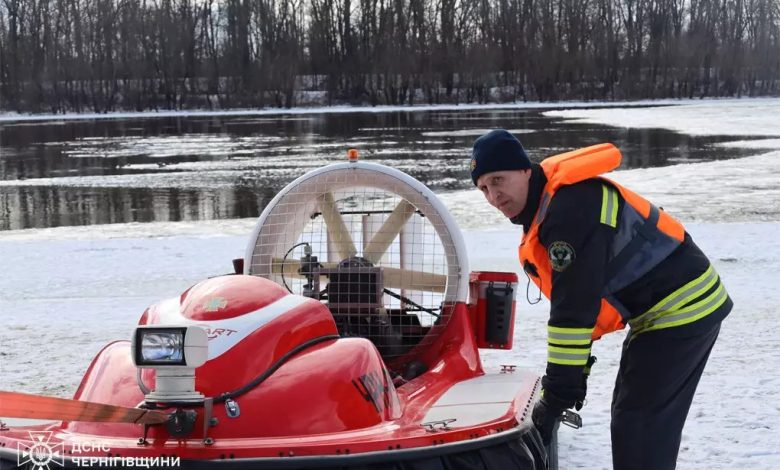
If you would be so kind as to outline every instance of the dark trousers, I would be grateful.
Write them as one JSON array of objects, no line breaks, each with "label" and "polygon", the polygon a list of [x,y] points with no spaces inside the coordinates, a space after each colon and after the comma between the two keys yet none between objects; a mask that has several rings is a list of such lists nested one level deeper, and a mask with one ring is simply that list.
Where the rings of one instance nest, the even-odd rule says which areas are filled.
[{"label": "dark trousers", "polygon": [[697,386],[720,328],[719,324],[701,333],[677,337],[664,330],[639,334],[633,337],[630,332],[624,343],[621,360],[613,396],[611,429],[613,464],[614,470],[663,470],[675,468],[683,427]]}]

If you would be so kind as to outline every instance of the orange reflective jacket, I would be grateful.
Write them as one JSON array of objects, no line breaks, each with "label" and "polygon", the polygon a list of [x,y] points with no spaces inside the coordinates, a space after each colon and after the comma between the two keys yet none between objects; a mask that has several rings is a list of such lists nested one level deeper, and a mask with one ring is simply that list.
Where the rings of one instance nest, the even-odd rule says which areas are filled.
[{"label": "orange reflective jacket", "polygon": [[[607,262],[607,276],[602,293],[601,306],[592,336],[595,340],[607,333],[622,329],[633,313],[622,311],[612,294],[634,282],[655,267],[682,243],[685,232],[683,226],[676,220],[637,194],[608,179],[601,177],[605,184],[604,199],[602,205],[602,222],[616,228],[613,249]],[[618,167],[621,160],[620,151],[611,144],[601,144],[547,158],[540,163],[547,179],[537,213],[525,231],[519,250],[521,266],[530,263],[536,267],[538,276],[530,276],[547,298],[551,297],[552,273],[548,251],[539,240],[538,233],[552,199],[559,188],[599,176]],[[617,195],[611,196],[607,187],[617,189],[626,203],[619,215]]]}]

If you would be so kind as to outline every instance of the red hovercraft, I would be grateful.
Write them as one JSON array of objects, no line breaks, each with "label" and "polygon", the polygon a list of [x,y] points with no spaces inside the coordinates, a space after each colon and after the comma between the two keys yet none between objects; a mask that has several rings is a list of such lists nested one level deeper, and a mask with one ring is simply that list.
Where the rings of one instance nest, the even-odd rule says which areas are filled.
[{"label": "red hovercraft", "polygon": [[538,374],[506,365],[494,372],[483,371],[478,348],[512,349],[517,276],[513,273],[469,272],[463,238],[449,213],[428,187],[404,173],[385,166],[357,161],[357,151],[350,151],[349,161],[319,168],[293,181],[272,200],[260,216],[243,259],[234,260],[235,274],[215,277],[196,284],[177,297],[154,304],[143,313],[131,341],[116,341],[106,346],[91,363],[72,400],[0,391],[0,417],[57,420],[33,426],[0,425],[0,468],[159,467],[249,469],[263,468],[534,469],[557,468],[557,442],[545,449],[529,415],[540,389]]}]

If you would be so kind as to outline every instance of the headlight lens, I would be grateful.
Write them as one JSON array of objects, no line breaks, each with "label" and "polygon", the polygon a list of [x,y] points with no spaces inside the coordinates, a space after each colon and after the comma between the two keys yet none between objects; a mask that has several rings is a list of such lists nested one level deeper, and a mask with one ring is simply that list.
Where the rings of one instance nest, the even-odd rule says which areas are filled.
[{"label": "headlight lens", "polygon": [[184,350],[184,338],[186,329],[182,329],[150,330],[138,330],[141,337],[137,344],[141,344],[140,351],[139,363],[146,365],[185,365]]},{"label": "headlight lens", "polygon": [[181,361],[183,357],[183,335],[177,331],[170,333],[157,333],[144,335],[142,342],[142,356],[144,360],[155,361]]},{"label": "headlight lens", "polygon": [[143,325],[137,327],[134,332],[131,346],[133,363],[138,367],[168,369],[166,368],[184,366],[188,368],[195,368],[199,367],[208,361],[208,337],[206,331],[203,327],[194,325],[187,326],[169,325],[158,326],[154,325]]}]

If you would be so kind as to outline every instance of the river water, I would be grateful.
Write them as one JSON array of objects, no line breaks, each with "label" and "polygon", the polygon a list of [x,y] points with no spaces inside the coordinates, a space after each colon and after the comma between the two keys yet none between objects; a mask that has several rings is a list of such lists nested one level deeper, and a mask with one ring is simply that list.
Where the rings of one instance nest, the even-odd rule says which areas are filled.
[{"label": "river water", "polygon": [[358,148],[363,160],[386,164],[405,171],[438,192],[469,188],[468,158],[473,140],[488,129],[505,127],[519,136],[533,160],[600,142],[614,142],[624,153],[623,168],[666,166],[677,163],[733,158],[757,154],[756,150],[720,147],[712,145],[735,137],[708,136],[696,137],[661,129],[629,129],[590,124],[575,124],[544,115],[544,109],[501,109],[366,111],[258,116],[184,116],[22,121],[0,121],[0,230],[131,222],[186,221],[256,217],[279,190],[307,170],[344,159],[348,148]]}]

